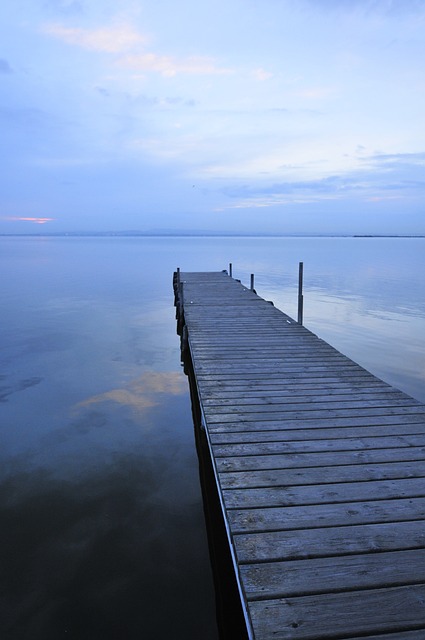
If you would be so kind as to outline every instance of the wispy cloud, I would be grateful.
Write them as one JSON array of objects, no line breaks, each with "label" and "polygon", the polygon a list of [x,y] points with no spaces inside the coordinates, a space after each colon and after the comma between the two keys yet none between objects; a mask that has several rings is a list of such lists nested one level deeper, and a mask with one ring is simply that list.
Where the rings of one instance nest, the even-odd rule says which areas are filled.
[{"label": "wispy cloud", "polygon": [[179,74],[202,75],[227,75],[233,73],[232,69],[218,66],[213,59],[199,56],[194,56],[180,59],[170,56],[158,55],[154,53],[143,53],[139,54],[129,55],[122,58],[116,63],[120,66],[143,73],[148,72],[156,72],[166,77],[173,77]]},{"label": "wispy cloud", "polygon": [[[263,208],[293,204],[307,204],[323,201],[344,201],[348,198],[370,203],[377,203],[409,199],[416,196],[422,198],[425,191],[425,179],[423,175],[423,166],[425,162],[425,153],[415,153],[413,154],[379,154],[360,159],[361,163],[356,170],[315,180],[283,181],[267,185],[250,187],[243,185],[225,188],[221,190],[231,201],[218,210]],[[420,167],[416,174],[413,170],[414,166]],[[362,167],[363,161],[368,163]]]},{"label": "wispy cloud", "polygon": [[4,220],[15,221],[20,221],[29,222],[37,224],[44,224],[52,221],[56,219],[55,218],[45,217],[28,217],[8,216],[4,216],[3,218]]},{"label": "wispy cloud", "polygon": [[264,81],[269,79],[273,77],[273,73],[269,72],[261,67],[257,68],[252,71],[252,75],[256,81]]},{"label": "wispy cloud", "polygon": [[321,100],[326,99],[330,97],[336,93],[335,89],[331,87],[322,86],[317,86],[313,87],[307,87],[296,92],[296,96],[309,100]]},{"label": "wispy cloud", "polygon": [[94,29],[88,29],[67,27],[57,23],[43,26],[43,32],[60,40],[68,44],[81,47],[92,51],[112,53],[121,53],[127,51],[136,45],[145,44],[148,39],[140,33],[129,24],[121,24],[113,26]]},{"label": "wispy cloud", "polygon": [[158,73],[165,77],[173,77],[178,74],[201,75],[227,75],[233,73],[232,69],[218,65],[213,58],[201,56],[193,56],[182,58],[144,50],[148,42],[148,38],[129,24],[121,24],[93,29],[73,28],[57,23],[43,26],[43,32],[68,44],[96,52],[114,54],[125,54],[116,60],[116,66],[140,73]]},{"label": "wispy cloud", "polygon": [[301,194],[297,195],[293,194],[287,195],[261,196],[245,199],[223,206],[216,208],[215,211],[224,211],[233,209],[237,210],[244,209],[248,210],[255,209],[260,209],[280,206],[299,204],[310,204],[318,202],[334,200],[340,199],[340,196],[333,194],[322,194],[318,193],[313,195]]},{"label": "wispy cloud", "polygon": [[390,154],[378,153],[364,157],[361,159],[370,164],[385,166],[415,165],[425,165],[425,152],[417,152],[415,153],[396,153]]}]

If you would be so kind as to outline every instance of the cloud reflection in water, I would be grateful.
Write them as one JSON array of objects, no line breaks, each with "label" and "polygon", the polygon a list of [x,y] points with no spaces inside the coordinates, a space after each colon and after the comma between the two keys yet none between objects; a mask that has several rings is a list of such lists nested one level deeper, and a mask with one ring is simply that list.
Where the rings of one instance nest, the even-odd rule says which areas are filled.
[{"label": "cloud reflection in water", "polygon": [[105,402],[113,402],[127,406],[137,411],[156,406],[162,401],[157,394],[162,394],[179,395],[187,393],[187,382],[180,372],[147,372],[134,380],[130,381],[126,387],[114,389],[91,397],[79,403],[78,407],[84,407]]},{"label": "cloud reflection in water", "polygon": [[181,371],[143,374],[124,386],[88,398],[77,405],[78,415],[40,438],[38,447],[16,458],[0,487],[0,516],[2,524],[2,544],[0,548],[0,636],[8,640],[55,640],[63,635],[80,640],[159,638],[202,638],[215,640],[216,632],[210,622],[214,618],[212,586],[205,578],[210,570],[205,533],[196,453],[194,447],[187,381]]}]

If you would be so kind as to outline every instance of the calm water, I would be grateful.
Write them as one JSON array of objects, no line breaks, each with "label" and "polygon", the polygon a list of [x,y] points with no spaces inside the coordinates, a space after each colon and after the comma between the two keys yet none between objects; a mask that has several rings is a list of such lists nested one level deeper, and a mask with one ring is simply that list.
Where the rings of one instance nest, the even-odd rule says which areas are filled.
[{"label": "calm water", "polygon": [[178,265],[183,270],[223,270],[233,263],[233,275],[248,285],[250,273],[255,273],[256,292],[296,318],[298,261],[304,261],[304,325],[379,376],[425,402],[425,239],[57,238],[0,238],[1,297],[0,334],[0,599],[1,637],[7,639],[49,640],[62,637],[82,639],[217,639],[214,597],[204,521],[187,381],[182,371],[173,309],[172,274]]}]

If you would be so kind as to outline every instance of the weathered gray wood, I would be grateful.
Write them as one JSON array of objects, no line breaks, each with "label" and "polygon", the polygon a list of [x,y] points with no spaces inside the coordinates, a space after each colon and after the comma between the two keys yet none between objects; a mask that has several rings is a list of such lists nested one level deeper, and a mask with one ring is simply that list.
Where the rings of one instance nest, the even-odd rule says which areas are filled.
[{"label": "weathered gray wood", "polygon": [[378,480],[366,482],[320,484],[316,485],[304,485],[253,488],[249,489],[223,489],[222,493],[227,509],[248,508],[334,503],[351,501],[354,503],[371,500],[382,500],[418,496],[425,496],[425,485],[424,478],[402,478],[387,480]]},{"label": "weathered gray wood", "polygon": [[[364,381],[370,378],[363,370],[354,368],[345,370],[341,368],[336,370],[328,368],[329,369],[310,370],[306,368],[300,371],[294,369],[284,372],[281,370],[254,371],[247,370],[245,371],[235,370],[234,372],[228,371],[223,368],[216,367],[214,370],[206,369],[203,371],[197,370],[197,378],[206,382],[213,381],[218,384],[219,380],[223,383],[231,384],[242,381],[246,382],[258,380],[262,381],[266,380],[271,383],[280,382],[286,378],[294,383],[306,380],[317,380],[323,383],[334,380],[352,382],[358,380]],[[287,376],[288,372],[292,375]]]},{"label": "weathered gray wood", "polygon": [[[231,465],[231,457],[271,456],[272,461],[275,456],[287,454],[304,454],[312,452],[334,452],[333,459],[333,465],[342,460],[338,452],[353,451],[365,451],[373,449],[384,449],[412,447],[423,447],[425,434],[417,435],[407,435],[395,437],[364,437],[360,436],[356,438],[308,440],[294,442],[286,440],[268,441],[264,436],[261,440],[245,443],[225,444],[225,435],[221,434],[221,443],[213,445],[214,457],[228,459]],[[304,458],[299,458],[300,463]]]},{"label": "weathered gray wood", "polygon": [[220,399],[219,395],[208,398],[210,399],[202,404],[206,410],[213,410],[217,413],[239,412],[235,406],[235,399],[243,410],[253,412],[266,409],[270,411],[285,409],[291,410],[295,407],[309,407],[313,403],[320,408],[335,408],[347,407],[352,408],[382,406],[397,406],[416,405],[415,401],[408,399],[402,394],[391,393],[387,392],[377,393],[371,393],[333,394],[324,393],[320,394],[294,394],[288,393],[277,396],[271,395],[254,396],[242,394],[238,397]]},{"label": "weathered gray wood", "polygon": [[[392,424],[351,427],[340,426],[325,428],[316,427],[316,429],[288,429],[280,430],[272,429],[239,431],[231,429],[224,431],[210,431],[210,439],[218,456],[225,456],[230,453],[238,455],[255,455],[257,450],[256,443],[269,444],[268,452],[272,454],[290,451],[293,445],[296,452],[300,446],[300,451],[327,451],[331,449],[364,449],[385,447],[389,438],[394,438],[398,446],[423,446],[423,438],[425,434],[425,425],[413,423],[401,426],[403,435],[400,435],[400,424],[390,425]],[[234,449],[233,445],[240,445],[240,449]],[[218,449],[218,445],[222,445],[223,449]]]},{"label": "weathered gray wood", "polygon": [[[272,412],[310,411],[313,406],[319,411],[351,409],[353,413],[358,409],[378,408],[411,407],[418,408],[418,403],[413,399],[405,398],[396,394],[388,394],[384,399],[378,398],[379,399],[366,397],[360,400],[356,399],[344,400],[336,399],[330,403],[328,398],[321,397],[311,400],[307,397],[304,401],[297,399],[288,399],[279,398],[277,402],[270,398],[266,401],[261,403],[259,399],[255,402],[247,403],[243,403],[239,406],[225,404],[224,406],[219,403],[204,405],[204,410],[217,416],[223,414],[227,415],[234,413],[239,415],[249,413],[274,413]],[[422,406],[419,410],[423,411]]]},{"label": "weathered gray wood", "polygon": [[392,415],[384,414],[373,416],[368,415],[342,416],[335,417],[321,416],[307,423],[301,422],[298,420],[285,420],[284,423],[279,420],[270,420],[264,421],[256,419],[252,420],[224,422],[220,422],[215,424],[209,424],[209,433],[220,433],[260,431],[294,431],[301,430],[304,428],[318,430],[325,428],[343,429],[345,427],[361,427],[366,429],[373,426],[399,425],[400,429],[400,433],[404,433],[405,429],[414,425],[420,432],[425,426],[425,414],[403,414],[398,413]]},{"label": "weathered gray wood", "polygon": [[293,394],[294,397],[301,396],[327,395],[330,397],[352,393],[357,394],[393,393],[395,391],[391,387],[377,383],[365,382],[361,379],[359,382],[353,381],[343,382],[345,381],[318,382],[311,381],[307,384],[305,381],[285,384],[265,384],[262,382],[247,381],[245,385],[236,381],[230,385],[218,384],[214,382],[203,381],[203,391],[208,402],[213,402],[216,398],[229,399],[237,402],[239,398],[254,398],[267,396],[271,398],[280,396],[284,397]]},{"label": "weathered gray wood", "polygon": [[227,515],[233,534],[283,530],[308,529],[326,526],[332,527],[363,524],[367,523],[372,524],[387,522],[395,522],[419,519],[425,519],[425,497],[383,500],[355,502],[329,503],[314,505],[292,506],[246,509],[229,509]]},{"label": "weathered gray wood", "polygon": [[274,405],[293,403],[308,402],[324,402],[361,401],[373,402],[375,400],[384,400],[388,397],[403,399],[405,396],[401,393],[397,395],[390,388],[378,389],[369,387],[363,390],[347,389],[335,389],[331,390],[318,388],[302,390],[304,389],[283,390],[271,392],[263,391],[250,391],[224,393],[219,391],[209,392],[203,402],[203,406],[207,407],[222,406],[234,406],[236,401],[241,406],[255,405],[260,403]]},{"label": "weathered gray wood", "polygon": [[380,635],[374,635],[376,634],[359,637],[359,636],[347,638],[344,640],[365,640],[365,636],[370,640],[424,640],[425,634],[425,626],[424,628],[411,631],[402,631]]},{"label": "weathered gray wood", "polygon": [[[220,473],[233,472],[267,470],[272,471],[278,469],[283,470],[291,468],[295,469],[299,468],[316,467],[323,468],[327,466],[332,467],[336,465],[357,465],[390,462],[417,461],[425,462],[425,447],[411,447],[405,446],[401,448],[386,448],[363,450],[345,451],[334,448],[330,451],[320,450],[308,453],[301,450],[299,453],[289,453],[274,455],[262,455],[260,450],[256,456],[239,456],[227,458],[216,458],[217,469]],[[422,436],[423,444],[425,444],[425,436]],[[334,455],[336,450],[339,456]],[[318,441],[314,441],[315,446]]]},{"label": "weathered gray wood", "polygon": [[240,586],[252,638],[262,640],[273,638],[308,640],[361,640],[425,640],[425,405],[383,382],[225,273],[179,273],[183,288],[184,318],[206,434]]},{"label": "weathered gray wood", "polygon": [[423,478],[425,484],[425,463],[423,459],[415,462],[392,462],[368,464],[346,465],[339,465],[327,466],[323,468],[315,467],[302,467],[282,469],[273,469],[249,471],[228,472],[220,474],[220,484],[223,489],[234,488],[252,488],[259,487],[311,485],[353,482],[363,482],[373,480],[381,480],[412,477]]},{"label": "weathered gray wood", "polygon": [[395,633],[405,630],[425,629],[424,618],[425,585],[410,585],[400,587],[358,591],[262,601],[251,602],[249,608],[256,638],[264,638],[278,640],[328,640],[332,638],[348,638],[357,635],[370,638],[379,633]]},{"label": "weathered gray wood", "polygon": [[276,531],[245,534],[238,534],[234,536],[234,544],[239,563],[245,563],[279,561],[289,559],[309,558],[397,550],[420,549],[425,547],[425,520],[420,520],[413,521],[356,525],[307,529],[299,529],[295,532],[283,530]]},{"label": "weathered gray wood", "polygon": [[412,583],[412,575],[417,585],[425,582],[425,549],[414,549],[414,550],[320,558],[301,560],[241,565],[240,570],[248,600],[272,599],[324,593],[336,593],[353,590],[379,588],[384,584],[388,586],[399,586]]},{"label": "weathered gray wood", "polygon": [[358,407],[354,409],[345,408],[337,409],[330,408],[297,410],[292,411],[288,410],[275,411],[273,412],[264,410],[256,412],[240,411],[237,414],[228,412],[217,415],[213,412],[210,412],[209,419],[210,424],[217,423],[234,422],[236,415],[241,421],[258,420],[280,420],[283,424],[285,421],[296,420],[303,421],[306,426],[309,421],[320,419],[325,419],[349,417],[355,414],[355,417],[361,417],[411,415],[417,414],[425,418],[424,406],[413,404],[409,406]]}]

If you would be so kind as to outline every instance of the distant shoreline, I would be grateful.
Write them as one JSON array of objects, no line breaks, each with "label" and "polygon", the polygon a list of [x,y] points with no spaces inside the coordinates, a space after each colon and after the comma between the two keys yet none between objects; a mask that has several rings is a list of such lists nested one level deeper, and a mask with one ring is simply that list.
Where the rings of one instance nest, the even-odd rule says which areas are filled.
[{"label": "distant shoreline", "polygon": [[190,233],[179,233],[169,232],[157,233],[130,231],[89,232],[23,233],[0,233],[0,237],[109,237],[134,237],[157,238],[163,237],[170,238],[256,238],[373,238],[425,238],[425,234],[421,234],[417,235],[413,234],[286,234],[236,233],[212,233],[208,232]]}]

